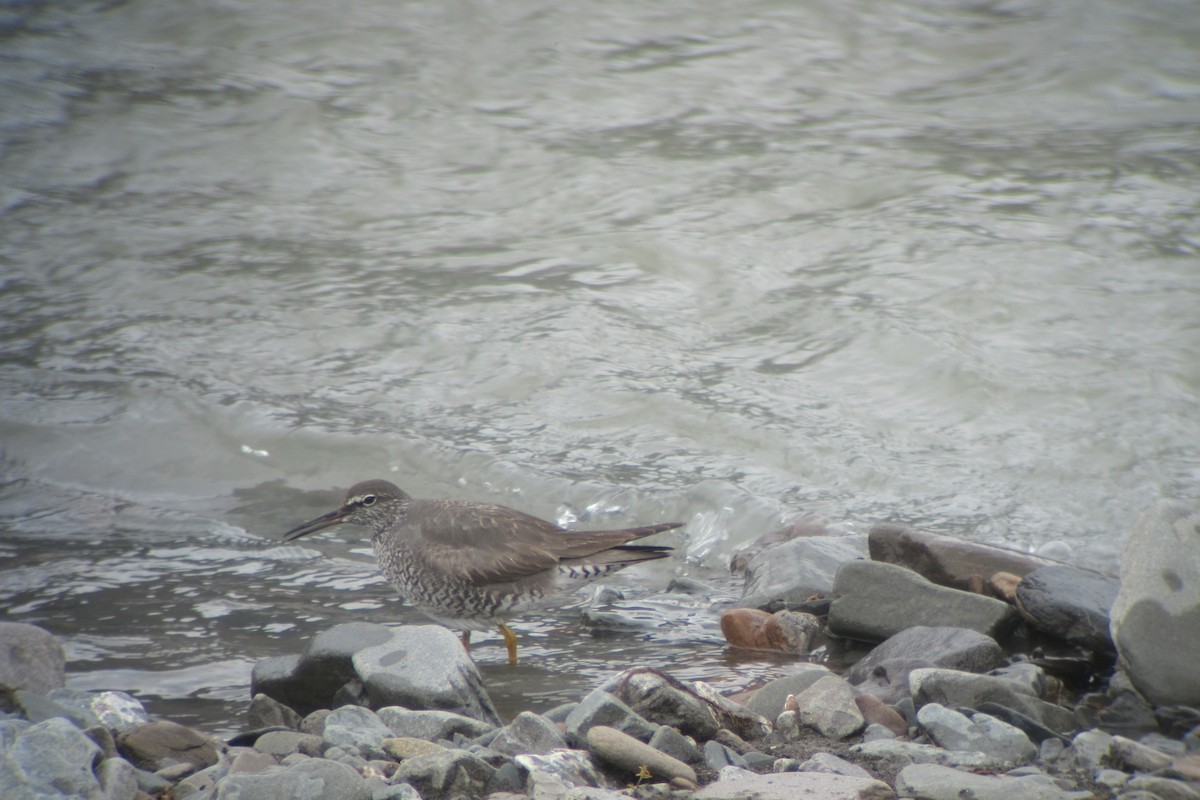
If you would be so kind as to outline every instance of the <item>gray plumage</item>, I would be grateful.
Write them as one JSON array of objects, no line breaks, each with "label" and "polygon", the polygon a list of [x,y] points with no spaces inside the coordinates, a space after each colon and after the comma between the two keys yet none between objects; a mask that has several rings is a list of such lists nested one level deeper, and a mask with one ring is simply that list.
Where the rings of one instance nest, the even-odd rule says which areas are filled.
[{"label": "gray plumage", "polygon": [[508,646],[510,663],[516,660],[515,636],[505,622],[585,582],[638,562],[668,557],[671,547],[627,544],[633,541],[682,526],[677,522],[606,531],[573,531],[505,506],[475,502],[414,499],[388,481],[371,480],[350,487],[340,508],[287,532],[286,542],[344,522],[367,527],[382,573],[422,612],[445,625],[463,630],[463,644],[469,647],[469,631],[499,627]]}]

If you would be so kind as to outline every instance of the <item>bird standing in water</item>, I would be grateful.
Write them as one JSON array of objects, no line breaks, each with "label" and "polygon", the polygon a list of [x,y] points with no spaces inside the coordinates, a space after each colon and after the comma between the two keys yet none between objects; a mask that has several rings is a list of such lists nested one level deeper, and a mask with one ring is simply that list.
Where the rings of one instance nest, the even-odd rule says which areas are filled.
[{"label": "bird standing in water", "polygon": [[517,662],[517,638],[505,621],[553,600],[556,595],[635,563],[668,557],[671,547],[627,543],[683,526],[678,522],[607,531],[574,531],[504,506],[466,501],[414,499],[389,481],[371,480],[352,485],[339,508],[293,529],[283,536],[286,542],[344,523],[367,527],[381,571],[419,610],[443,625],[462,630],[462,642],[469,651],[470,631],[498,627],[505,641],[510,665]]}]

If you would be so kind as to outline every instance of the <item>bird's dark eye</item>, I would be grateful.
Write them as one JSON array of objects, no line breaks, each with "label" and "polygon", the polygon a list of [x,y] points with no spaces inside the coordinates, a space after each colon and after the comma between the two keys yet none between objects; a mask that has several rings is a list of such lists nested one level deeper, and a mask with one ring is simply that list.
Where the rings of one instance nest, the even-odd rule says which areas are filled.
[{"label": "bird's dark eye", "polygon": [[369,506],[374,505],[377,499],[375,495],[367,495],[362,498],[361,503],[364,506]]}]

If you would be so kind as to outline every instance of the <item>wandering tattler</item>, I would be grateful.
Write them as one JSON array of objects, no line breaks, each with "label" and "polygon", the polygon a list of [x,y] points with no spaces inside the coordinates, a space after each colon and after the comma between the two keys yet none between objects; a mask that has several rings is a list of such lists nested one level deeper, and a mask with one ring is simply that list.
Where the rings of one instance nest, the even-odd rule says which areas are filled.
[{"label": "wandering tattler", "polygon": [[467,501],[414,499],[389,481],[371,480],[352,485],[338,509],[290,530],[283,539],[290,541],[345,522],[370,528],[373,547],[382,572],[418,609],[441,624],[462,630],[463,647],[470,648],[470,631],[498,627],[506,642],[509,664],[517,663],[517,641],[506,620],[553,601],[554,596],[634,563],[668,557],[672,547],[626,544],[683,525],[677,522],[606,531],[573,531],[505,506]]}]

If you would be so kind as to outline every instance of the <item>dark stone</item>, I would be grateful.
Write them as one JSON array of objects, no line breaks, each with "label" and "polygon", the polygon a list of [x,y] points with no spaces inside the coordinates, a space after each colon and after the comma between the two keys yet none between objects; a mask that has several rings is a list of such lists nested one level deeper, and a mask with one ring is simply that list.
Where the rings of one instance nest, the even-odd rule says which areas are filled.
[{"label": "dark stone", "polygon": [[[877,670],[895,660],[963,671],[983,673],[998,667],[1004,662],[1004,652],[994,639],[975,630],[953,627],[914,626],[900,632],[884,641],[847,671],[846,676],[851,684],[859,684],[878,674]],[[907,685],[907,670],[903,670],[905,690]],[[893,677],[892,684],[898,683]]]},{"label": "dark stone", "polygon": [[709,768],[717,771],[726,766],[736,766],[747,770],[749,766],[744,757],[732,749],[714,740],[706,742],[703,750],[705,763]]},{"label": "dark stone", "polygon": [[276,726],[291,729],[297,729],[301,720],[301,715],[289,707],[262,693],[254,694],[247,714],[248,728],[255,729],[271,728]]},{"label": "dark stone", "polygon": [[1004,548],[924,532],[899,524],[883,523],[873,527],[868,536],[869,555],[873,561],[893,564],[911,569],[936,584],[967,591],[973,584],[972,576],[978,576],[986,580],[996,573],[1005,572],[1023,577],[1038,568],[1058,563],[1051,560]]},{"label": "dark stone", "polygon": [[976,710],[994,717],[1019,729],[1029,737],[1032,742],[1039,745],[1047,739],[1055,738],[1069,744],[1069,739],[1028,716],[1006,706],[991,702],[982,702]]},{"label": "dark stone", "polygon": [[1056,565],[1038,568],[1024,577],[1016,589],[1017,607],[1023,617],[1038,629],[1089,650],[1100,651],[1113,651],[1113,645],[1109,629],[1109,612],[1117,596],[1120,584],[1115,578],[1072,567]]},{"label": "dark stone", "polygon": [[643,741],[648,741],[653,735],[655,726],[638,714],[625,703],[609,693],[598,688],[589,693],[568,715],[566,722],[567,739],[579,747],[586,747],[586,734],[591,727],[602,725],[616,729]]}]

